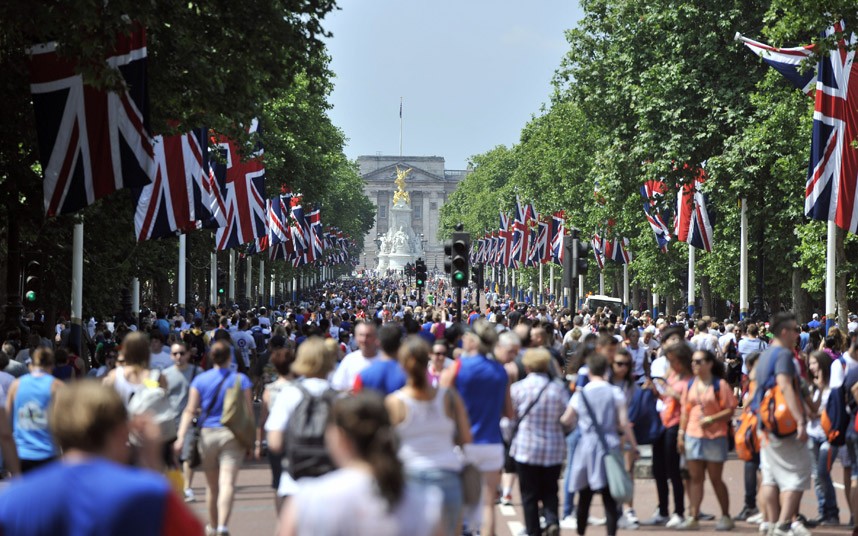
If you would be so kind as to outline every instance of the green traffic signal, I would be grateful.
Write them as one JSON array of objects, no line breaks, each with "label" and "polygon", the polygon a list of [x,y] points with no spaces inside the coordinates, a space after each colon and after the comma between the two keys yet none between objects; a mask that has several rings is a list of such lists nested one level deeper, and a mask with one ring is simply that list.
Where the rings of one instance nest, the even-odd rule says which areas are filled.
[{"label": "green traffic signal", "polygon": [[218,291],[219,294],[224,294],[224,290],[223,288],[219,288]]},{"label": "green traffic signal", "polygon": [[465,277],[465,276],[464,272],[463,272],[458,271],[453,274],[453,279],[458,282],[460,282],[464,281]]},{"label": "green traffic signal", "polygon": [[25,297],[26,300],[30,302],[35,302],[36,300],[36,295],[35,291],[30,291],[26,292]]}]

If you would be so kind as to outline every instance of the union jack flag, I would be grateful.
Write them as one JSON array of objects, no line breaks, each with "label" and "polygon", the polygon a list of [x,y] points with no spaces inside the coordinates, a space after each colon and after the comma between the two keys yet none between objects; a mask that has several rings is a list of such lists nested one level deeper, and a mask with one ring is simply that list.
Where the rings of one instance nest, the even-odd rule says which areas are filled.
[{"label": "union jack flag", "polygon": [[552,257],[551,240],[551,229],[553,221],[541,220],[538,223],[538,227],[537,236],[534,248],[535,252],[535,257],[538,263],[544,264],[550,262]]},{"label": "union jack flag", "polygon": [[563,239],[565,235],[565,214],[562,210],[554,213],[552,218],[550,235],[551,237],[551,246],[552,256],[555,263],[562,265],[564,257]]},{"label": "union jack flag", "polygon": [[139,28],[130,34],[118,36],[112,55],[105,60],[109,66],[120,71],[129,90],[120,92],[104,91],[85,84],[81,75],[75,73],[75,62],[57,56],[55,41],[30,48],[30,83],[44,184],[43,189],[46,214],[50,216],[75,212],[124,187],[142,187],[151,183],[155,169],[154,152],[148,127],[147,56],[145,29]]},{"label": "union jack flag", "polygon": [[814,45],[789,48],[776,48],[743,36],[737,32],[735,39],[741,41],[767,64],[778,71],[785,77],[797,88],[811,97],[816,90],[817,80],[816,72],[805,64],[814,52]]},{"label": "union jack flag", "polygon": [[678,192],[676,215],[674,223],[674,233],[679,241],[688,243],[692,246],[710,252],[712,248],[712,227],[706,205],[706,199],[700,188],[700,184],[706,181],[705,162],[697,170],[695,178],[691,183],[683,185]]},{"label": "union jack flag", "polygon": [[662,204],[666,190],[666,186],[662,180],[648,180],[641,188],[641,194],[644,200],[643,206],[646,217],[654,233],[658,245],[662,252],[667,252],[667,247],[671,239],[671,232],[666,222],[670,219],[669,211],[663,208],[659,208],[658,205]]},{"label": "union jack flag", "polygon": [[291,212],[294,224],[291,226],[292,234],[292,239],[299,256],[303,256],[310,245],[310,239],[309,241],[310,232],[307,219],[306,219],[302,204],[302,196],[299,194],[294,194],[291,199]]},{"label": "union jack flag", "polygon": [[207,143],[205,129],[196,129],[190,133],[171,136],[155,136],[154,143],[156,169],[153,183],[143,187],[133,189],[135,197],[135,230],[138,241],[161,238],[187,232],[208,225],[225,223],[209,178],[207,160]]},{"label": "union jack flag", "polygon": [[511,261],[512,245],[512,232],[509,228],[510,226],[509,217],[501,211],[500,216],[500,223],[499,238],[497,263],[503,266],[509,266],[513,263]]},{"label": "union jack flag", "polygon": [[[265,189],[265,170],[261,159],[263,151],[260,145],[250,159],[243,161],[236,142],[220,136],[217,144],[225,160],[224,164],[214,163],[214,174],[221,191],[226,209],[225,217],[226,225],[217,229],[216,244],[218,250],[223,250],[251,242],[268,234],[268,217],[264,195]],[[258,121],[254,119],[248,132],[255,133],[258,129]]]},{"label": "union jack flag", "polygon": [[600,270],[604,268],[605,260],[605,249],[609,243],[602,238],[598,233],[594,233],[591,241],[594,257],[597,264]]},{"label": "union jack flag", "polygon": [[[833,221],[837,226],[851,233],[858,233],[858,146],[858,70],[854,64],[855,57],[856,33],[850,33],[848,42],[841,38],[833,50],[821,58],[818,65],[818,79],[816,88],[810,162],[806,186],[805,214],[814,219]],[[842,34],[845,30],[842,21],[826,31],[826,37],[835,33]]]},{"label": "union jack flag", "polygon": [[320,209],[317,207],[306,216],[307,220],[307,228],[309,232],[308,238],[309,246],[307,252],[307,262],[313,262],[323,256],[323,247],[321,235],[323,226],[321,222]]},{"label": "union jack flag", "polygon": [[291,240],[291,234],[289,228],[289,224],[291,193],[287,193],[279,196],[269,201],[268,216],[269,240],[272,245],[284,242]]},{"label": "union jack flag", "polygon": [[611,259],[620,264],[629,264],[632,259],[632,255],[629,249],[630,241],[628,238],[618,238],[614,241]]}]

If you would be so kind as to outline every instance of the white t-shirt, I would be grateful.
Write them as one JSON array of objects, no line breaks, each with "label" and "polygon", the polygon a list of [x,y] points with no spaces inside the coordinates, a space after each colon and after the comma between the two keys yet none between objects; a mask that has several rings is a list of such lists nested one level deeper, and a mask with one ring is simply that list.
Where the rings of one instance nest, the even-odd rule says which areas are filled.
[{"label": "white t-shirt", "polygon": [[360,349],[346,355],[332,375],[330,380],[333,388],[340,391],[346,391],[351,390],[358,375],[362,371],[381,355],[378,353],[370,358],[365,357]]},{"label": "white t-shirt", "polygon": [[405,534],[416,536],[429,536],[438,532],[441,515],[442,493],[435,487],[423,487],[407,484],[399,503],[390,511],[386,500],[379,495],[375,480],[369,473],[355,469],[344,468],[315,479],[303,481],[299,491],[292,500],[296,501],[297,521],[297,534],[301,536],[363,534],[390,536]]},{"label": "white t-shirt", "polygon": [[717,355],[718,351],[718,340],[712,335],[708,333],[701,333],[694,336],[690,341],[693,347],[698,350],[707,350]]},{"label": "white t-shirt", "polygon": [[644,361],[647,350],[646,347],[639,344],[637,350],[630,347],[625,347],[631,355],[633,363],[632,374],[635,376],[639,377],[644,375]]},{"label": "white t-shirt", "polygon": [[651,377],[657,377],[666,378],[668,372],[669,364],[666,356],[663,355],[658,357],[651,363],[650,370]]},{"label": "white t-shirt", "polygon": [[239,330],[232,333],[231,337],[237,353],[241,358],[246,367],[250,367],[250,359],[249,361],[250,350],[256,350],[256,344],[252,335],[248,332]]},{"label": "white t-shirt", "polygon": [[[264,426],[266,432],[284,431],[292,414],[303,398],[302,392],[295,386],[291,384],[286,384],[271,403],[270,412]],[[300,379],[302,385],[312,396],[319,396],[332,386],[327,380],[315,378]],[[296,493],[299,488],[297,483],[288,472],[282,471],[280,482],[277,492],[278,496],[290,496]]]},{"label": "white t-shirt", "polygon": [[165,369],[173,365],[169,348],[167,346],[163,346],[161,352],[157,353],[152,353],[150,357],[150,368],[161,370]]},{"label": "white t-shirt", "polygon": [[832,388],[841,387],[844,381],[848,364],[848,363],[844,357],[844,360],[836,359],[831,362],[829,383],[829,387]]}]

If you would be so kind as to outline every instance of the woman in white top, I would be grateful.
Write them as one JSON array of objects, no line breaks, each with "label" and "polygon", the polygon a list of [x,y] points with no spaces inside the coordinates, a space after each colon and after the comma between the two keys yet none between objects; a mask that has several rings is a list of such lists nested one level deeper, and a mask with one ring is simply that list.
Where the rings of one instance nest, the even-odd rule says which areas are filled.
[{"label": "woman in white top", "polygon": [[457,535],[462,533],[462,492],[460,476],[462,465],[459,457],[454,449],[456,444],[460,445],[471,442],[470,425],[464,405],[455,390],[434,387],[428,383],[429,346],[419,336],[410,336],[403,344],[398,353],[399,362],[407,376],[406,386],[386,397],[385,404],[400,440],[399,456],[403,463],[410,482],[439,488],[443,494],[443,512],[444,534]]},{"label": "woman in white top", "polygon": [[320,477],[304,482],[283,510],[278,531],[280,535],[331,536],[361,534],[388,536],[406,535],[425,536],[436,534],[439,526],[441,501],[440,492],[433,488],[422,488],[407,484],[402,464],[397,457],[395,435],[382,398],[374,392],[362,392],[352,397],[339,399],[334,403],[325,437],[327,448],[339,469]]}]

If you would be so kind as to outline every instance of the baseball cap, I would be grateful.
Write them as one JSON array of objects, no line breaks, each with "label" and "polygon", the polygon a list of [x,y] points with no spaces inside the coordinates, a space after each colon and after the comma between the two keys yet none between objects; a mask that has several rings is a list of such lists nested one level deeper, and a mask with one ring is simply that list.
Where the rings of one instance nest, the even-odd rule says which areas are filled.
[{"label": "baseball cap", "polygon": [[816,313],[815,312],[812,316],[813,319],[818,319],[819,317],[820,316]]}]

